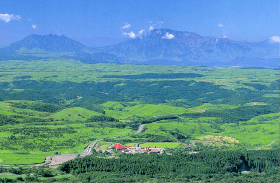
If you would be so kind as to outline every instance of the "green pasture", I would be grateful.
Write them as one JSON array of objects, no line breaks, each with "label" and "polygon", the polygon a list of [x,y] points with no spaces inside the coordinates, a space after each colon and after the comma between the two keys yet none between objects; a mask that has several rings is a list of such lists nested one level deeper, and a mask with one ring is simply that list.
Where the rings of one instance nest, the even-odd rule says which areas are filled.
[{"label": "green pasture", "polygon": [[246,122],[244,123],[247,124],[271,124],[275,125],[276,124],[277,126],[277,120],[279,123],[280,117],[280,113],[272,113],[270,114],[269,114],[257,116],[253,118]]},{"label": "green pasture", "polygon": [[[119,119],[126,119],[130,117],[151,117],[156,116],[171,115],[182,114],[188,111],[184,108],[180,107],[175,107],[162,104],[155,105],[153,104],[140,104],[138,105],[134,105],[136,106],[122,108],[122,110],[105,110],[107,116],[110,116]],[[108,101],[105,105],[105,106],[108,105]],[[114,104],[116,105],[116,101]]]},{"label": "green pasture", "polygon": [[189,108],[186,110],[190,113],[202,113],[206,111],[207,110],[213,110],[211,111],[217,110],[228,109],[232,109],[236,107],[236,106],[229,105],[225,104],[216,104],[207,103],[203,104],[203,105],[191,108]]},{"label": "green pasture", "polygon": [[8,172],[2,172],[4,173],[0,173],[0,178],[3,178],[1,179],[5,178],[12,179],[16,179],[18,177],[23,177],[23,178],[27,176],[25,175],[21,175],[15,174]]},{"label": "green pasture", "polygon": [[220,133],[219,135],[232,137],[238,140],[241,145],[247,147],[245,148],[251,149],[263,147],[265,147],[270,144],[273,140],[278,139],[279,139],[279,120],[276,120],[274,124],[264,124],[244,125],[237,126],[231,125],[223,125],[222,128],[225,128],[224,132]]},{"label": "green pasture", "polygon": [[113,110],[119,110],[119,111],[123,109],[124,108],[126,108],[119,102],[108,101],[108,102],[101,104],[108,109]]},{"label": "green pasture", "polygon": [[211,128],[209,123],[195,123],[191,122],[189,123],[169,122],[163,122],[165,121],[157,123],[146,124],[145,127],[148,128],[144,133],[145,134],[155,134],[163,136],[168,136],[172,138],[172,137],[169,132],[170,130],[174,130],[176,129],[180,132],[186,135],[190,135],[194,137],[198,137],[202,135],[214,133],[215,129]]},{"label": "green pasture", "polygon": [[244,83],[253,81],[256,83],[267,85],[275,81],[275,76],[278,71],[269,69],[253,69],[231,68],[212,68],[188,66],[168,66],[146,65],[131,65],[127,64],[123,65],[111,64],[86,64],[82,63],[77,60],[50,59],[46,61],[38,60],[29,61],[29,62],[17,60],[9,61],[1,61],[0,74],[6,74],[0,77],[1,81],[7,81],[18,80],[17,77],[26,76],[31,76],[33,80],[72,81],[72,82],[95,81],[100,81],[117,80],[114,78],[102,78],[102,76],[111,75],[138,75],[148,73],[191,73],[202,74],[204,77],[192,78],[182,78],[185,80],[195,79],[197,81],[205,81],[214,83],[218,85],[223,85],[229,89],[246,88],[254,90],[254,88],[243,84]]},{"label": "green pasture", "polygon": [[[31,133],[27,135],[18,133],[14,135],[14,139],[11,139],[12,133],[9,131],[4,132],[0,132],[0,144],[6,144],[3,148],[7,150],[0,150],[0,164],[27,164],[42,163],[47,155],[60,154],[80,154],[84,149],[89,144],[96,139],[125,135],[133,133],[132,129],[128,127],[124,129],[113,128],[107,127],[100,128],[92,127],[87,127],[86,124],[68,124],[70,125],[46,126],[30,126],[30,131],[27,127],[23,127],[22,130],[27,130]],[[45,130],[56,130],[61,129],[60,136],[55,133],[51,134]],[[16,127],[18,128],[25,125],[21,125]],[[6,130],[12,130],[12,128]]]},{"label": "green pasture", "polygon": [[104,150],[108,148],[111,144],[105,144],[107,145],[102,145],[102,147]]},{"label": "green pasture", "polygon": [[[25,164],[42,163],[47,155],[58,154],[79,154],[90,143],[96,139],[125,135],[129,136],[113,139],[107,139],[106,141],[129,143],[143,143],[150,146],[173,148],[179,144],[177,137],[181,135],[188,141],[195,141],[207,135],[231,137],[238,140],[240,146],[250,149],[264,147],[279,137],[279,115],[271,106],[278,106],[279,96],[279,70],[265,69],[232,68],[176,66],[97,64],[84,64],[77,60],[50,59],[45,61],[41,60],[23,61],[18,60],[8,61],[1,61],[0,66],[0,109],[0,164]],[[200,116],[197,114],[210,114],[206,112],[230,111],[240,107],[246,108],[246,115],[255,107],[264,107],[267,114],[255,116],[248,120],[241,121],[227,120],[218,115],[209,116],[205,115]],[[140,123],[144,120],[169,115],[179,117],[175,120],[163,120],[152,123],[145,124],[145,131],[136,135],[129,135],[136,132],[129,127],[133,121]],[[94,116],[105,116],[120,119],[124,126],[116,128],[112,124],[117,122],[100,121],[96,122],[90,122],[86,120]],[[171,142],[146,142],[152,137],[156,139],[166,136]],[[108,143],[104,143],[103,148],[108,147]],[[145,90],[137,92],[143,86]],[[35,83],[39,88],[32,88]],[[171,95],[178,91],[178,96]],[[168,76],[178,74],[173,78]],[[208,88],[202,86],[210,84]],[[190,117],[186,117],[185,113],[188,113]],[[189,92],[187,97],[185,92]]]},{"label": "green pasture", "polygon": [[103,114],[93,111],[91,111],[81,107],[76,107],[74,108],[68,108],[64,109],[61,111],[54,113],[49,116],[49,118],[53,118],[54,120],[58,120],[58,121],[62,120],[77,121],[84,121],[93,116],[99,115],[103,115]]},{"label": "green pasture", "polygon": [[16,165],[32,164],[43,163],[45,159],[46,156],[51,155],[51,154],[41,152],[37,153],[23,154],[17,154],[12,151],[9,152],[11,153],[5,152],[7,153],[2,153],[0,150],[0,164],[5,164],[5,165],[9,164],[11,165],[18,164]]},{"label": "green pasture", "polygon": [[175,148],[179,146],[181,144],[179,143],[175,143],[177,142],[172,143],[164,142],[163,143],[157,142],[149,142],[145,143],[138,145],[141,147],[145,147],[158,148]]}]

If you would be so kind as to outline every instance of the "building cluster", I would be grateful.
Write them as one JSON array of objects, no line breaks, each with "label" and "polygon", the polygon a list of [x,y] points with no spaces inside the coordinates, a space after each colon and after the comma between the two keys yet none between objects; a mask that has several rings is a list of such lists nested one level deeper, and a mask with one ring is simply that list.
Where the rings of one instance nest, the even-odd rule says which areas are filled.
[{"label": "building cluster", "polygon": [[109,151],[116,150],[120,151],[120,153],[130,154],[149,153],[147,154],[154,153],[162,154],[164,149],[162,148],[155,148],[143,147],[139,147],[139,145],[137,144],[134,146],[126,146],[119,143],[116,143],[108,147],[106,151],[111,152]]}]

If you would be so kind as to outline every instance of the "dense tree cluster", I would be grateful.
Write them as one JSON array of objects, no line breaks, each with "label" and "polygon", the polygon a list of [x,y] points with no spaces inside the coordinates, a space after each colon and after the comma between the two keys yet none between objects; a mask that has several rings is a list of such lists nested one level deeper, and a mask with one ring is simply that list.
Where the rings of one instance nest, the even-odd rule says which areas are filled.
[{"label": "dense tree cluster", "polygon": [[182,116],[184,116],[190,118],[209,117],[219,117],[220,119],[215,120],[218,124],[225,123],[237,123],[241,121],[247,121],[256,116],[272,113],[276,113],[279,112],[279,107],[276,105],[270,105],[268,106],[245,106],[237,107],[233,109],[225,109],[207,110],[206,112],[202,113],[187,113]]},{"label": "dense tree cluster", "polygon": [[[60,109],[62,102],[66,100],[73,100],[67,107],[81,106],[85,108],[103,113],[102,107],[94,104],[100,104],[109,101],[129,102],[134,101],[142,103],[148,103],[155,104],[168,102],[173,105],[196,106],[204,104],[202,103],[225,104],[229,104],[233,105],[238,104],[242,104],[254,101],[259,101],[275,103],[273,99],[262,97],[266,90],[272,90],[280,86],[278,81],[269,86],[249,84],[259,90],[253,91],[245,88],[237,89],[234,91],[224,89],[217,85],[207,82],[202,82],[178,80],[169,81],[167,80],[163,80],[154,82],[148,81],[131,80],[111,82],[86,82],[78,83],[66,81],[60,83],[52,81],[18,80],[11,83],[7,82],[0,83],[0,100],[41,100],[46,103],[59,103],[60,106],[48,104],[36,104],[36,106],[25,106],[25,104],[13,104],[18,106],[16,107],[35,109],[35,110],[52,112]],[[15,93],[10,91],[12,89],[24,89],[23,91]],[[178,104],[175,102],[178,99],[182,99],[186,102]],[[75,100],[78,96],[82,96],[81,100]]]},{"label": "dense tree cluster", "polygon": [[53,113],[58,111],[62,109],[63,109],[64,106],[60,106],[56,104],[45,103],[37,102],[30,103],[24,102],[25,103],[13,102],[9,102],[11,103],[13,107],[19,108],[28,109],[44,112],[48,112]]},{"label": "dense tree cluster", "polygon": [[[161,181],[200,181],[211,180],[218,181],[225,180],[230,181],[237,180],[243,177],[247,178],[249,176],[241,174],[241,171],[250,171],[250,175],[259,175],[250,180],[253,181],[257,181],[265,177],[268,182],[275,182],[279,181],[279,177],[275,175],[280,171],[278,169],[279,165],[279,149],[270,150],[250,151],[246,152],[238,150],[224,151],[203,151],[196,154],[190,154],[186,151],[175,151],[172,156],[165,154],[161,155],[155,154],[140,154],[130,155],[123,154],[118,158],[112,159],[100,158],[93,156],[89,156],[82,159],[76,159],[65,163],[60,166],[59,169],[64,172],[74,174],[79,181],[93,181],[91,182],[106,180],[101,177],[92,175],[101,174],[109,180],[130,181],[148,181],[156,180]],[[117,173],[118,177],[115,176]],[[262,157],[260,161],[260,156]],[[127,177],[128,174],[130,178]]]}]

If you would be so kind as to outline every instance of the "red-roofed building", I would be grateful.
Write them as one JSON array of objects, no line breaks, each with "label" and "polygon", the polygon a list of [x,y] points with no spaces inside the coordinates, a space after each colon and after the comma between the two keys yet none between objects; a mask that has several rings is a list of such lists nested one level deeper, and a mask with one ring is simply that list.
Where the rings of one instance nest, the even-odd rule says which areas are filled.
[{"label": "red-roofed building", "polygon": [[117,143],[112,146],[117,150],[126,149],[127,149],[127,147],[121,144]]}]

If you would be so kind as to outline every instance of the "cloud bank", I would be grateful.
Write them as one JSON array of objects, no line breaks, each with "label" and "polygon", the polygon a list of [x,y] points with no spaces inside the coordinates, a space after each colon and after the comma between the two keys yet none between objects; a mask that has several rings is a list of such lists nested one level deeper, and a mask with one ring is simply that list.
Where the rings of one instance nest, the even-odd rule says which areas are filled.
[{"label": "cloud bank", "polygon": [[128,33],[125,32],[121,34],[124,34],[122,35],[129,36],[131,38],[136,38],[136,34],[132,31]]},{"label": "cloud bank", "polygon": [[[150,25],[144,29],[142,29],[139,31],[135,33],[133,31],[129,32],[123,32],[122,34],[126,36],[129,36],[130,38],[134,38],[138,37],[142,39],[143,37],[143,35],[148,34],[148,33],[156,28],[160,28],[164,23],[163,21],[159,21],[155,23],[154,23],[151,21],[148,22]],[[173,39],[174,37],[174,35],[168,33],[168,34],[163,37],[165,39]],[[127,23],[122,27],[120,28],[123,29],[127,29],[131,28],[131,24]]]},{"label": "cloud bank", "polygon": [[217,25],[219,26],[217,27],[223,27],[223,24],[221,23]]},{"label": "cloud bank", "polygon": [[143,33],[144,35],[145,30],[143,29],[139,31],[138,34],[136,34],[132,31],[128,33],[125,32],[121,34],[124,34],[122,35],[129,36],[130,38],[134,38],[138,37],[142,38]]},{"label": "cloud bank", "polygon": [[174,37],[174,35],[167,32],[166,32],[165,36],[161,37],[164,39],[173,39]]},{"label": "cloud bank", "polygon": [[270,36],[270,41],[278,43],[280,43],[280,37],[276,36],[272,36],[271,38]]},{"label": "cloud bank", "polygon": [[18,15],[10,14],[0,14],[0,19],[4,21],[6,22],[4,23],[7,23],[11,21],[12,20],[18,20],[22,18]]}]

